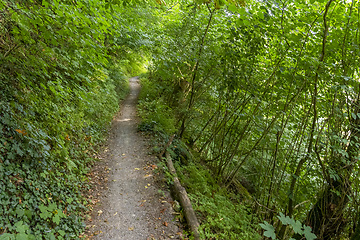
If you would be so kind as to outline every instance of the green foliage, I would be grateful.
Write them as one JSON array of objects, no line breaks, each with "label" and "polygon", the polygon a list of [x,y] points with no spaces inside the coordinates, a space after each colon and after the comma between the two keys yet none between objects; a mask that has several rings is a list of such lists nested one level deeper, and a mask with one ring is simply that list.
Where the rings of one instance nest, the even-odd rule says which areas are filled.
[{"label": "green foliage", "polygon": [[23,224],[23,221],[16,222],[14,226],[17,233],[10,234],[12,233],[5,233],[1,235],[0,236],[0,240],[34,240],[36,239],[34,235],[30,234],[29,233],[29,226],[25,224]]},{"label": "green foliage", "polygon": [[[263,1],[246,2],[246,6],[238,1],[196,1],[192,4],[182,3],[176,4],[163,15],[163,24],[157,32],[149,76],[153,86],[149,103],[154,100],[171,108],[176,118],[175,125],[179,137],[195,150],[212,171],[217,184],[227,189],[235,188],[244,178],[249,183],[255,203],[252,211],[268,222],[274,222],[275,215],[269,213],[271,208],[276,212],[286,212],[303,224],[307,223],[317,237],[326,239],[346,237],[354,231],[351,226],[356,222],[354,215],[358,212],[358,197],[352,198],[352,192],[360,192],[358,177],[354,172],[359,170],[359,73],[358,4],[353,1],[330,1],[307,1],[285,2]],[[283,235],[285,231],[283,227],[278,231]],[[312,237],[306,229],[307,237]]]},{"label": "green foliage", "polygon": [[[92,156],[107,133],[109,124],[119,107],[119,100],[124,97],[129,89],[125,74],[138,73],[145,60],[139,59],[141,51],[134,53],[131,39],[125,42],[121,41],[121,29],[113,26],[124,26],[128,19],[118,17],[124,12],[131,13],[118,5],[113,5],[111,11],[105,1],[93,1],[83,0],[74,2],[53,0],[49,1],[12,1],[2,0],[0,18],[0,69],[0,239],[77,239],[84,229],[82,215],[87,209],[86,203],[80,192],[88,189],[86,174],[93,160]],[[126,34],[135,34],[129,29]],[[141,44],[141,38],[136,39]]]},{"label": "green foliage", "polygon": [[146,77],[141,78],[142,91],[139,99],[138,106],[138,111],[143,120],[139,127],[140,127],[140,130],[152,130],[158,132],[163,132],[168,135],[175,133],[175,120],[173,112],[171,108],[165,104],[163,100],[156,95],[160,91],[159,87],[161,86],[155,84]]},{"label": "green foliage", "polygon": [[[308,226],[304,225],[300,222],[299,221],[284,215],[283,213],[280,213],[280,215],[276,217],[281,221],[282,225],[289,225],[293,228],[294,233],[305,237],[306,240],[312,240],[317,239],[316,235],[312,233],[312,229]],[[264,223],[259,225],[265,230],[264,235],[265,236],[271,238],[274,240],[278,239],[276,237],[275,228],[267,222],[265,220]]]},{"label": "green foliage", "polygon": [[264,235],[264,236],[268,237],[274,240],[276,239],[275,228],[267,222],[265,221],[264,220],[264,224],[258,224],[265,230]]},{"label": "green foliage", "polygon": [[61,218],[65,218],[66,216],[61,210],[57,209],[57,207],[55,203],[52,203],[47,206],[41,205],[39,208],[41,212],[40,215],[41,218],[48,221],[52,221],[54,223],[59,224]]},{"label": "green foliage", "polygon": [[213,238],[218,239],[247,239],[252,240],[262,238],[258,235],[256,225],[254,222],[256,217],[248,213],[248,209],[241,201],[240,197],[235,194],[220,188],[217,184],[209,170],[205,169],[203,166],[193,163],[186,166],[180,166],[179,162],[175,162],[175,166],[181,182],[186,188],[193,205],[194,209],[197,213],[200,222],[201,238],[205,239],[209,239]]}]

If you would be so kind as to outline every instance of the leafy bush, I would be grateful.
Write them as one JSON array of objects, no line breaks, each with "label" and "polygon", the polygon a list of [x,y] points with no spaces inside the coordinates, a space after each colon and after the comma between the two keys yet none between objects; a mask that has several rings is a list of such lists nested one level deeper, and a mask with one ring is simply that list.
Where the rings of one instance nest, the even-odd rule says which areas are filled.
[{"label": "leafy bush", "polygon": [[139,113],[143,120],[143,123],[139,126],[146,126],[146,128],[151,130],[163,132],[169,135],[175,133],[175,121],[174,114],[171,108],[165,104],[163,100],[157,96],[160,87],[152,82],[146,77],[141,78],[142,89],[138,105],[138,109]]},{"label": "leafy bush", "polygon": [[[188,160],[186,165],[179,160],[174,162],[174,164],[181,182],[187,190],[190,199],[201,223],[200,229],[202,239],[247,239],[252,240],[261,238],[257,231],[259,227],[257,224],[258,220],[255,216],[248,213],[248,209],[242,203],[240,197],[225,190],[220,188],[212,174],[206,167]],[[175,132],[175,126],[174,113],[171,108],[167,106],[161,95],[164,90],[156,81],[152,81],[146,77],[141,77],[142,89],[138,107],[139,113],[143,117],[143,121],[138,128],[143,131],[154,131],[156,135],[162,132],[160,141],[164,144],[168,141],[168,136]],[[169,151],[174,159],[182,159],[177,156],[178,152],[184,150],[186,145],[178,140],[174,140],[172,144],[177,146]],[[171,174],[165,172],[168,184],[172,184]],[[154,152],[158,153],[158,147],[154,146]],[[159,163],[159,166],[167,167],[163,164]],[[154,145],[159,144],[157,139]]]},{"label": "leafy bush", "polygon": [[[91,157],[95,150],[94,146],[103,140],[113,116],[118,109],[119,98],[123,97],[128,88],[125,79],[120,72],[120,67],[108,55],[104,43],[109,21],[113,21],[103,2],[93,1],[79,1],[75,4],[61,1],[10,1],[2,0],[0,4],[1,34],[8,48],[1,46],[0,71],[0,230],[0,239],[77,239],[83,231],[84,226],[81,215],[86,209],[87,202],[81,195],[81,191],[88,189],[86,174],[89,170],[89,164],[93,161]],[[107,16],[107,19],[96,17],[100,15]]]},{"label": "leafy bush", "polygon": [[200,227],[202,239],[245,239],[253,240],[261,238],[257,231],[258,228],[255,223],[257,220],[254,215],[249,214],[246,206],[240,201],[239,197],[220,188],[216,183],[211,173],[202,166],[191,162],[188,166],[182,166],[177,162],[175,166],[182,183],[187,187],[187,191],[192,202],[194,208],[200,217],[201,225]]}]

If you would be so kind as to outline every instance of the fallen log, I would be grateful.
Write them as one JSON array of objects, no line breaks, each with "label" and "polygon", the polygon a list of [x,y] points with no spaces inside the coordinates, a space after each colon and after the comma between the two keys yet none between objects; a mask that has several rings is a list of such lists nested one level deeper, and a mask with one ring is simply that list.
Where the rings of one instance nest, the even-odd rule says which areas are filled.
[{"label": "fallen log", "polygon": [[168,168],[173,178],[175,193],[179,199],[181,205],[184,211],[184,214],[191,231],[193,232],[194,238],[196,240],[200,240],[200,237],[198,229],[199,228],[199,224],[191,203],[189,198],[185,189],[181,184],[177,176],[177,174],[172,161],[169,153],[164,151],[170,146],[174,136],[172,136],[166,146],[165,150],[161,152],[162,153],[158,155],[159,160],[163,160],[162,157],[163,153],[165,152],[165,160]]}]

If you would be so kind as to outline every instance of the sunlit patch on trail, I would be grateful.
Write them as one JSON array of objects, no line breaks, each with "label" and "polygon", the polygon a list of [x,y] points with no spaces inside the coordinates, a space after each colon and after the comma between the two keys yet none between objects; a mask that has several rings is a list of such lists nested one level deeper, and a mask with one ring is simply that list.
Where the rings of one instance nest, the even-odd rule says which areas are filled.
[{"label": "sunlit patch on trail", "polygon": [[132,119],[128,118],[126,119],[118,120],[119,122],[123,122],[130,121]]}]

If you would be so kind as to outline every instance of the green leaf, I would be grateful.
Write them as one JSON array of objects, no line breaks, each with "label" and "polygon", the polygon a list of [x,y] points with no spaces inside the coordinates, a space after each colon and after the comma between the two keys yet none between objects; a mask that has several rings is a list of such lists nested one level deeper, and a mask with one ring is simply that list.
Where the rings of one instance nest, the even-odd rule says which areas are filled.
[{"label": "green leaf", "polygon": [[16,240],[28,240],[28,234],[22,233],[20,233],[16,235]]},{"label": "green leaf", "polygon": [[53,240],[57,240],[56,239],[53,233],[49,233],[47,234],[45,239]]},{"label": "green leaf", "polygon": [[26,230],[29,230],[29,226],[25,225],[23,225],[23,221],[20,221],[15,224],[16,230],[18,233],[25,233]]},{"label": "green leaf", "polygon": [[55,214],[52,220],[54,220],[52,221],[58,225],[60,222],[60,218],[58,214]]},{"label": "green leaf", "polygon": [[49,211],[51,212],[55,210],[57,206],[56,203],[51,203],[50,205],[49,203],[48,210]]},{"label": "green leaf", "polygon": [[295,225],[295,220],[289,217],[290,216],[286,216],[282,213],[281,212],[279,217],[278,215],[278,219],[282,222],[283,225]]},{"label": "green leaf", "polygon": [[41,205],[40,207],[39,205],[39,209],[41,210],[40,216],[42,219],[46,219],[50,217],[51,217],[52,214],[49,212],[47,207],[43,205]]},{"label": "green leaf", "polygon": [[20,218],[24,215],[25,211],[23,209],[19,208],[18,207],[15,211],[15,213],[18,215],[16,216]]},{"label": "green leaf", "polygon": [[258,224],[265,230],[267,231],[264,232],[264,236],[269,237],[270,237],[274,240],[276,239],[275,228],[271,225],[265,221],[264,220],[264,224]]},{"label": "green leaf", "polygon": [[5,234],[0,235],[0,240],[15,240],[15,236],[13,234],[7,233],[3,233]]},{"label": "green leaf", "polygon": [[311,227],[307,226],[305,226],[304,229],[305,238],[308,240],[313,240],[317,238],[316,235],[311,232],[312,231]]},{"label": "green leaf", "polygon": [[26,215],[28,219],[32,219],[32,212],[31,211],[27,209],[27,210],[24,211],[25,217]]},{"label": "green leaf", "polygon": [[233,4],[229,4],[228,7],[228,9],[232,12],[236,13],[238,8],[234,5]]},{"label": "green leaf", "polygon": [[296,220],[296,221],[292,226],[295,233],[299,234],[303,234],[302,225],[300,221]]},{"label": "green leaf", "polygon": [[67,203],[71,204],[73,202],[73,198],[69,197],[71,198],[69,198],[65,201],[67,201]]},{"label": "green leaf", "polygon": [[62,236],[66,235],[64,234],[66,233],[62,230],[58,230],[58,233]]}]

